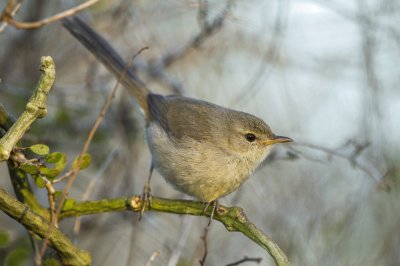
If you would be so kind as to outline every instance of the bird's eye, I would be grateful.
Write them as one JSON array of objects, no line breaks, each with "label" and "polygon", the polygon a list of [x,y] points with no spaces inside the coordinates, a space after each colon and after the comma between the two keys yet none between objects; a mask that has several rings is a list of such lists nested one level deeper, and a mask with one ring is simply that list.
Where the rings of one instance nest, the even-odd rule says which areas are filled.
[{"label": "bird's eye", "polygon": [[247,133],[245,136],[246,140],[250,142],[251,142],[255,141],[256,137],[255,135],[251,133]]}]

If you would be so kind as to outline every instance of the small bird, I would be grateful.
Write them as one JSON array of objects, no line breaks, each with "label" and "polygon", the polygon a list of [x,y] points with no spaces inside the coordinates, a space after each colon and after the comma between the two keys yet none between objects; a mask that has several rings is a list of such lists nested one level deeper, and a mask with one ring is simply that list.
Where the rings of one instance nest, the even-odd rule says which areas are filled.
[{"label": "small bird", "polygon": [[150,123],[146,130],[147,139],[152,155],[153,164],[165,179],[179,190],[195,197],[204,202],[211,202],[236,190],[252,173],[257,166],[264,160],[271,150],[273,144],[293,141],[289,138],[274,135],[268,125],[260,119],[250,114],[229,109],[203,101],[177,96],[163,96],[149,93],[148,100]]},{"label": "small bird", "polygon": [[[78,17],[63,19],[63,25],[102,63],[116,76],[135,98],[146,120],[146,136],[152,157],[152,164],[168,182],[177,189],[202,201],[207,203],[207,208],[210,203],[214,202],[213,214],[218,199],[229,194],[234,191],[247,180],[257,166],[266,158],[274,144],[294,141],[290,138],[275,135],[264,121],[250,114],[225,108],[205,101],[179,96],[164,96],[152,93],[131,69],[130,70],[119,55],[104,38],[99,35]],[[145,191],[150,192],[149,185]]]}]

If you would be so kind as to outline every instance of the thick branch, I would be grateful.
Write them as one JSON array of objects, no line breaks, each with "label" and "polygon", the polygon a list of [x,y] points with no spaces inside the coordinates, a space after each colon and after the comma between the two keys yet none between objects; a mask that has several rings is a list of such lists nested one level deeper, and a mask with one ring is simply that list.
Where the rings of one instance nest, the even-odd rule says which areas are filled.
[{"label": "thick branch", "polygon": [[26,205],[37,214],[46,219],[49,220],[49,210],[45,208],[39,203],[37,199],[33,193],[28,180],[28,175],[23,171],[15,167],[14,163],[8,159],[7,164],[10,177],[14,190],[16,196],[18,200]]},{"label": "thick branch", "polygon": [[55,79],[55,66],[53,61],[50,56],[45,56],[41,58],[41,70],[43,73],[39,81],[38,85],[34,94],[28,102],[25,110],[15,123],[11,127],[4,136],[0,140],[0,161],[8,159],[11,151],[16,144],[31,125],[36,119],[44,117],[47,113],[46,104],[47,97],[52,87],[53,83]]},{"label": "thick branch", "polygon": [[[213,218],[221,222],[226,227],[228,231],[237,231],[242,233],[252,240],[271,254],[277,265],[282,266],[290,265],[288,258],[276,244],[252,223],[248,220],[242,209],[237,207],[225,207],[220,205],[216,213]],[[61,213],[60,218],[72,217],[90,214],[119,211],[131,210],[136,212],[140,212],[142,203],[140,195],[139,196],[128,197],[112,199],[106,199],[98,201],[88,201],[64,205]],[[151,208],[147,205],[145,209],[154,211],[201,216],[210,216],[211,210],[204,212],[205,203],[187,200],[175,200],[153,197]]]},{"label": "thick branch", "polygon": [[81,250],[75,247],[67,237],[56,228],[49,229],[49,222],[29,209],[29,208],[10,195],[3,189],[0,188],[0,209],[13,219],[25,226],[27,230],[30,230],[42,238],[45,238],[50,231],[49,239],[50,243],[58,252],[61,258],[63,265],[91,265],[91,256],[87,251]]}]

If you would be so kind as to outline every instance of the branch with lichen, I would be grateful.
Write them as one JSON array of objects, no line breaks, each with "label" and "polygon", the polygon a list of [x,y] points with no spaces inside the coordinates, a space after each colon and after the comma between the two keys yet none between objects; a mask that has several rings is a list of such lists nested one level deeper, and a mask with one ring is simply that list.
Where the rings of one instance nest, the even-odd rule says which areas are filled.
[{"label": "branch with lichen", "polygon": [[[290,263],[287,257],[275,242],[274,242],[251,222],[244,213],[243,209],[236,207],[226,207],[220,205],[212,218],[219,221],[225,226],[228,231],[237,231],[242,233],[268,252],[279,266],[288,266]],[[59,218],[63,218],[108,212],[116,212],[130,210],[136,212],[140,212],[142,204],[141,196],[135,196],[131,197],[126,197],[111,199],[105,199],[97,201],[74,202],[71,198],[62,208]],[[204,211],[205,203],[188,200],[176,200],[153,197],[151,207],[147,204],[145,209],[153,211],[200,216],[205,216],[209,217],[211,214],[211,210]]]},{"label": "branch with lichen", "polygon": [[20,169],[16,168],[12,161],[8,160],[7,164],[10,177],[14,190],[18,200],[26,205],[36,213],[45,218],[49,220],[49,211],[40,204],[33,193],[31,189],[30,185],[28,181],[28,176],[25,172]]},{"label": "branch with lichen", "polygon": [[[21,203],[9,194],[3,189],[0,188],[0,209],[13,219],[17,221],[31,231],[42,238],[46,237],[49,231],[50,223],[45,219],[31,210],[28,206]],[[62,233],[56,228],[52,228],[51,232],[48,236],[51,245],[57,250],[63,265],[91,265],[91,257],[88,252],[77,248],[72,244],[69,238]]]},{"label": "branch with lichen", "polygon": [[29,128],[33,122],[40,118],[43,118],[47,113],[46,103],[48,94],[51,89],[55,79],[55,66],[53,61],[50,56],[45,56],[41,58],[41,67],[40,69],[43,73],[39,81],[38,85],[34,94],[27,103],[25,111],[22,114],[6,133],[0,140],[0,161],[6,160],[9,158],[11,151],[20,139]]}]

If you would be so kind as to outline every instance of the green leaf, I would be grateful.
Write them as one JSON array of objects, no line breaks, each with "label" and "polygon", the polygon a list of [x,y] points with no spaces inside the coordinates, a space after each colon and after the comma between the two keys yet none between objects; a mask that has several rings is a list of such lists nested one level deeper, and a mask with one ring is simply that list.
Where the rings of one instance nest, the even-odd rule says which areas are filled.
[{"label": "green leaf", "polygon": [[61,172],[63,170],[64,170],[65,167],[67,163],[67,156],[64,154],[60,154],[62,155],[60,160],[56,162],[55,167],[55,168]]},{"label": "green leaf", "polygon": [[40,188],[45,188],[46,186],[46,181],[39,175],[33,175],[34,180],[36,185]]},{"label": "green leaf", "polygon": [[91,161],[91,156],[88,154],[86,153],[82,155],[82,159],[80,160],[81,157],[81,156],[76,157],[74,160],[72,165],[73,169],[77,169],[78,167],[79,159],[80,161],[80,166],[80,170],[82,170],[86,168],[90,165]]},{"label": "green leaf", "polygon": [[55,168],[51,168],[41,167],[39,169],[41,175],[42,175],[50,179],[54,179],[55,178],[59,175],[61,171]]},{"label": "green leaf", "polygon": [[46,155],[45,160],[47,163],[56,163],[61,160],[64,155],[65,157],[65,155],[59,152],[56,152]]},{"label": "green leaf", "polygon": [[62,196],[63,192],[63,191],[56,190],[54,194],[54,196],[56,200],[60,197]]},{"label": "green leaf", "polygon": [[24,263],[28,257],[29,253],[27,249],[20,247],[9,252],[5,258],[4,263],[5,266],[15,266],[24,265]]},{"label": "green leaf", "polygon": [[50,179],[53,179],[59,175],[64,169],[67,163],[67,156],[64,154],[59,152],[55,152],[50,154],[46,155],[45,160],[47,163],[54,164],[53,168],[43,166],[39,168],[40,173]]},{"label": "green leaf", "polygon": [[0,247],[3,247],[7,245],[9,241],[9,236],[7,232],[3,230],[0,230]]},{"label": "green leaf", "polygon": [[36,144],[29,147],[29,149],[34,153],[38,155],[46,155],[48,154],[50,150],[48,146],[43,144]]},{"label": "green leaf", "polygon": [[69,209],[73,207],[76,203],[75,199],[73,199],[67,198],[64,202],[63,206],[63,210]]},{"label": "green leaf", "polygon": [[61,262],[58,260],[54,258],[45,258],[44,260],[43,258],[42,265],[45,266],[61,266]]},{"label": "green leaf", "polygon": [[20,169],[29,174],[36,174],[40,171],[39,170],[38,166],[31,164],[29,164],[27,163],[22,165],[21,164]]}]

